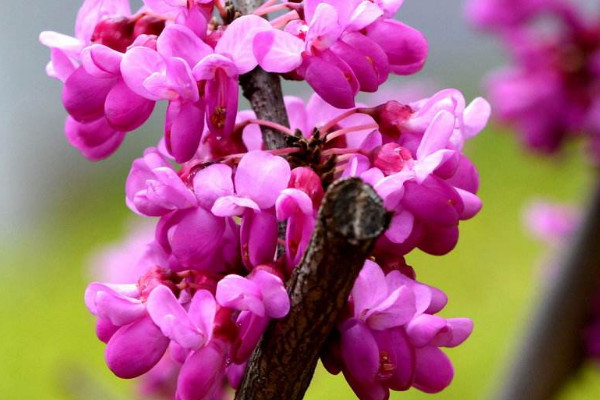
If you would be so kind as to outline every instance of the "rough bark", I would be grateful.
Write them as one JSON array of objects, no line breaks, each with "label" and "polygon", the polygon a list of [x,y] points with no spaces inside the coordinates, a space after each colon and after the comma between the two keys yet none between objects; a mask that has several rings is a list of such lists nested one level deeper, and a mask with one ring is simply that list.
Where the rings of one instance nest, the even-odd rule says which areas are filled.
[{"label": "rough bark", "polygon": [[497,399],[502,400],[546,400],[554,398],[578,369],[583,359],[582,332],[589,317],[590,305],[600,286],[600,184],[589,206],[588,211],[570,248],[561,259],[560,268],[534,312],[530,329],[522,343],[517,360],[513,366]]},{"label": "rough bark", "polygon": [[334,327],[339,314],[343,310],[354,282],[375,241],[388,225],[389,217],[380,199],[369,185],[356,178],[336,181],[329,189],[319,213],[317,223],[308,248],[300,264],[295,270],[287,285],[291,300],[291,310],[285,318],[272,321],[249,362],[244,378],[236,395],[236,400],[271,400],[275,399],[298,400],[302,399],[314,372],[321,348]]}]

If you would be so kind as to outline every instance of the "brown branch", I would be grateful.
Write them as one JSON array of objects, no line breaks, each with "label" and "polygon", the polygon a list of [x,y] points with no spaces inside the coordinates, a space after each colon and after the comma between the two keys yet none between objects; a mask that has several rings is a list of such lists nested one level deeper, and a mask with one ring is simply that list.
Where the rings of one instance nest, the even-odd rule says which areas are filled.
[{"label": "brown branch", "polygon": [[[246,74],[240,76],[239,82],[242,87],[244,96],[249,100],[257,118],[277,123],[289,127],[289,122],[284,102],[280,79],[278,75],[266,72],[261,67],[258,67]],[[285,139],[285,134],[279,131],[263,126],[261,128],[264,142],[267,149],[277,149],[287,147],[287,143]],[[238,10],[243,14],[250,14],[264,2],[261,0],[238,0]]]},{"label": "brown branch", "polygon": [[518,358],[505,382],[498,400],[546,400],[554,398],[569,379],[578,369],[583,359],[582,332],[589,317],[590,305],[600,286],[600,186],[598,186],[586,215],[574,240],[571,247],[560,264],[561,268],[554,278],[534,313],[534,319],[526,338],[521,347]]},{"label": "brown branch", "polygon": [[236,395],[236,400],[269,400],[276,399],[297,400],[302,399],[314,372],[323,343],[334,327],[339,314],[343,310],[354,282],[375,241],[388,225],[389,219],[381,200],[369,185],[356,178],[336,181],[327,191],[310,244],[300,264],[295,270],[287,285],[291,300],[291,310],[285,318],[272,321],[249,362],[244,378]]}]

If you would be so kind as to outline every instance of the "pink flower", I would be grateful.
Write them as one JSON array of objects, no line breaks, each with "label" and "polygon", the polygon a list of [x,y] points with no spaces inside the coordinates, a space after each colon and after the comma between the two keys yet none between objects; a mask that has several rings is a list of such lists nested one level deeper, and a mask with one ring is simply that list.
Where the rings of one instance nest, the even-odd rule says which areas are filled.
[{"label": "pink flower", "polygon": [[341,370],[360,400],[377,400],[389,398],[389,390],[408,390],[411,386],[428,393],[438,392],[449,384],[453,376],[452,366],[448,358],[437,347],[454,347],[465,341],[472,331],[472,322],[467,319],[445,319],[432,315],[444,308],[446,297],[438,290],[421,284],[403,275],[398,271],[393,271],[385,275],[377,264],[367,260],[356,282],[351,294],[353,316],[340,323],[339,328],[340,339],[332,344],[332,351],[325,356],[324,363],[329,372],[337,373]]}]

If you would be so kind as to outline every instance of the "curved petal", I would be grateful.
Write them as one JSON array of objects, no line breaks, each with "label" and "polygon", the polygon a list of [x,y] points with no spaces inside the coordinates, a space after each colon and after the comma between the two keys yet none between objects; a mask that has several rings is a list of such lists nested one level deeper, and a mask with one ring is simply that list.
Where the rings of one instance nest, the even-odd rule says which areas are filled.
[{"label": "curved petal", "polygon": [[292,71],[299,67],[302,63],[302,56],[305,46],[304,41],[284,31],[273,29],[272,30],[260,32],[255,36],[253,44],[254,54],[259,65],[268,72],[283,73]]},{"label": "curved petal", "polygon": [[170,340],[162,334],[160,330],[152,321],[148,316],[133,323],[120,328],[110,339],[107,345],[105,355],[106,361],[108,366],[114,374],[123,379],[129,379],[137,377],[147,372],[158,363],[167,349]]},{"label": "curved petal", "polygon": [[263,18],[255,15],[246,15],[234,20],[227,28],[218,42],[215,48],[216,53],[228,56],[236,65],[239,74],[247,73],[257,66],[257,61],[254,55],[252,48],[255,36],[259,32],[273,29],[269,22]]},{"label": "curved petal", "polygon": [[264,270],[256,270],[251,279],[256,283],[260,291],[265,310],[266,315],[272,318],[283,318],[289,312],[290,306],[290,300],[282,280],[278,277]]},{"label": "curved petal", "polygon": [[207,342],[208,332],[201,331],[197,325],[192,322],[184,308],[178,301],[170,289],[163,285],[159,285],[149,294],[147,302],[147,310],[152,320],[160,329],[165,336],[174,341],[184,348],[192,350],[200,348]]},{"label": "curved petal", "polygon": [[279,195],[288,185],[291,174],[291,170],[287,161],[281,157],[273,155],[269,153],[260,151],[252,151],[243,156],[235,173],[234,181],[237,195],[252,199],[262,209],[267,209],[274,206]]},{"label": "curved petal", "polygon": [[203,58],[208,55],[213,53],[212,48],[204,42],[190,29],[184,25],[172,24],[165,27],[157,40],[157,51],[164,57],[177,57],[182,59],[192,68]]},{"label": "curved petal", "polygon": [[145,123],[150,116],[155,106],[155,102],[147,99],[135,93],[127,86],[123,80],[119,80],[119,82],[111,89],[106,98],[104,106],[107,121],[114,129],[122,131],[133,131]]},{"label": "curved petal", "polygon": [[197,151],[202,135],[204,127],[204,107],[202,102],[176,101],[171,101],[168,106],[165,124],[165,133],[166,145],[169,152],[175,159],[179,163],[183,163],[191,159]]}]

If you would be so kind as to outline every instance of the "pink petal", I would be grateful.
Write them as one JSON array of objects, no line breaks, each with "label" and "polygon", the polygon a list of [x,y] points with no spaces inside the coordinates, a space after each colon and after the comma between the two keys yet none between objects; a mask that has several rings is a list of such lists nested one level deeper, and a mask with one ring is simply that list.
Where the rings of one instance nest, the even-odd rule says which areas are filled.
[{"label": "pink petal", "polygon": [[167,65],[163,57],[154,50],[146,47],[134,47],[126,52],[121,65],[121,71],[124,79],[127,85],[131,90],[139,95],[151,100],[157,101],[164,98],[159,94],[149,91],[145,85],[145,81],[153,75],[166,76]]},{"label": "pink petal", "polygon": [[418,159],[422,159],[435,152],[446,148],[455,126],[456,119],[454,115],[446,111],[441,111],[437,113],[424,134],[416,154]]},{"label": "pink petal", "polygon": [[273,155],[269,153],[260,151],[252,151],[243,156],[235,173],[234,179],[236,192],[239,196],[247,197],[253,200],[262,209],[267,209],[274,206],[279,195],[287,187],[291,174],[291,170],[289,165],[286,160],[281,157]]},{"label": "pink petal", "polygon": [[[424,66],[428,50],[427,42],[422,33],[415,29],[398,21],[390,19],[382,19],[370,25],[367,29],[367,36],[376,42],[387,53],[392,72],[396,74],[405,75],[412,74],[418,71]],[[396,40],[388,40],[391,36]]]},{"label": "pink petal", "polygon": [[403,243],[410,235],[412,233],[414,224],[414,216],[409,212],[403,210],[399,213],[394,214],[393,218],[388,229],[385,233],[386,236],[391,242],[399,244]]},{"label": "pink petal", "polygon": [[260,288],[254,281],[232,274],[221,279],[217,285],[216,297],[217,301],[221,306],[242,311],[250,311],[259,316],[265,316],[265,308],[262,299]]},{"label": "pink petal", "polygon": [[91,122],[101,118],[104,114],[104,105],[106,97],[116,82],[116,78],[96,78],[88,74],[83,67],[80,67],[68,78],[63,89],[62,100],[66,109],[73,118],[80,122]]},{"label": "pink petal", "polygon": [[129,89],[123,80],[120,80],[110,91],[107,96],[104,107],[107,119],[110,125],[114,128],[121,131],[133,131],[145,123],[150,116],[154,108],[155,102],[138,95]]},{"label": "pink petal", "polygon": [[467,318],[451,318],[446,320],[447,325],[447,329],[441,332],[432,340],[431,344],[435,346],[451,347],[455,347],[463,343],[471,334],[473,330],[473,321]]},{"label": "pink petal", "polygon": [[200,204],[207,209],[213,207],[215,201],[220,197],[233,195],[232,168],[224,164],[214,164],[202,169],[195,174],[193,181],[194,192]]},{"label": "pink petal", "polygon": [[426,393],[437,393],[446,388],[452,381],[454,373],[452,365],[448,357],[442,351],[435,347],[430,346],[416,350],[416,371],[415,380],[413,386]]},{"label": "pink petal", "polygon": [[387,287],[383,270],[374,262],[370,260],[366,260],[364,265],[359,274],[355,282],[351,293],[354,306],[354,312],[356,317],[360,318],[361,314],[367,311],[387,297]]},{"label": "pink petal", "polygon": [[246,15],[234,20],[227,28],[218,42],[215,48],[216,53],[228,56],[234,62],[237,67],[239,75],[249,72],[257,65],[257,61],[252,50],[252,47],[256,34],[262,31],[273,30],[272,26],[265,19],[255,15]]},{"label": "pink petal", "polygon": [[312,199],[303,190],[289,188],[283,190],[277,200],[275,205],[277,218],[279,221],[284,220],[295,214],[303,214],[312,216],[314,212]]},{"label": "pink petal", "polygon": [[368,383],[375,381],[380,364],[379,349],[375,340],[370,331],[362,322],[351,320],[346,323],[341,329],[341,344],[342,356],[344,363],[344,374],[348,373],[353,378],[359,383],[364,382]]},{"label": "pink petal", "polygon": [[96,44],[87,47],[83,49],[81,54],[82,64],[88,74],[98,78],[108,78],[120,76],[120,65],[123,58],[123,54],[103,45]]},{"label": "pink petal", "polygon": [[108,16],[130,16],[131,12],[129,2],[128,0],[85,0],[77,14],[75,28],[76,37],[88,43],[95,28],[99,21]]},{"label": "pink petal", "polygon": [[123,379],[129,379],[137,377],[149,371],[161,359],[169,344],[169,339],[162,334],[160,330],[152,321],[149,317],[145,317],[131,324],[120,328],[110,339],[106,348],[105,358],[108,366],[114,374]]},{"label": "pink petal", "polygon": [[197,151],[201,139],[204,126],[204,106],[202,102],[177,101],[171,101],[168,106],[165,124],[165,131],[166,145],[168,150],[178,163],[183,163],[191,159]]},{"label": "pink petal", "polygon": [[268,72],[284,73],[292,71],[299,67],[302,63],[302,53],[305,47],[304,41],[284,31],[273,29],[273,30],[258,32],[253,41],[254,54],[259,65]]},{"label": "pink petal", "polygon": [[387,298],[370,310],[367,314],[366,322],[371,329],[378,330],[383,330],[403,325],[407,323],[412,319],[416,312],[415,297],[411,290],[407,287],[403,286],[393,291]]},{"label": "pink petal", "polygon": [[158,285],[150,294],[147,301],[147,310],[152,320],[160,329],[165,336],[187,349],[194,350],[203,346],[207,340],[208,332],[201,331],[198,326],[192,322],[187,313],[175,297],[171,290],[163,285]]},{"label": "pink petal", "polygon": [[324,50],[330,47],[340,36],[343,30],[343,26],[340,26],[338,22],[338,14],[337,9],[326,3],[321,3],[316,7],[314,15],[309,25],[308,31],[306,35],[306,46],[310,51],[319,50]]},{"label": "pink petal", "polygon": [[446,329],[447,324],[445,319],[438,316],[426,314],[415,317],[407,326],[406,331],[413,345],[420,348],[430,344],[433,339],[444,329]]},{"label": "pink petal", "polygon": [[188,311],[188,315],[191,321],[198,327],[200,331],[206,333],[207,341],[211,341],[217,308],[217,304],[215,298],[212,293],[207,290],[201,289],[195,293],[190,303]]},{"label": "pink petal", "polygon": [[264,270],[257,270],[252,277],[252,280],[258,285],[265,308],[266,315],[272,318],[283,318],[289,312],[290,306],[290,300],[284,284],[280,278]]},{"label": "pink petal", "polygon": [[465,220],[469,219],[473,217],[480,211],[482,207],[482,203],[480,198],[476,195],[470,192],[457,188],[456,189],[462,200],[464,205],[464,209],[460,216],[461,220]]},{"label": "pink petal", "polygon": [[197,351],[192,352],[186,360],[179,374],[177,382],[177,387],[176,398],[179,400],[211,400],[215,398],[217,393],[222,387],[226,364],[226,357],[227,351],[223,344],[217,341],[211,341],[209,345]]},{"label": "pink petal", "polygon": [[305,75],[306,82],[327,102],[335,107],[343,109],[354,107],[354,97],[358,90],[358,82],[354,74],[348,65],[333,54],[323,57],[311,57],[306,60],[308,64]]},{"label": "pink petal", "polygon": [[211,209],[211,212],[216,216],[222,217],[241,216],[247,209],[251,209],[256,211],[260,211],[260,207],[256,203],[250,199],[241,197],[233,196],[225,196],[217,199]]},{"label": "pink petal", "polygon": [[469,139],[475,136],[485,128],[491,114],[491,106],[485,99],[478,97],[469,104],[464,111],[464,123],[463,134],[465,139]]},{"label": "pink petal", "polygon": [[386,386],[393,390],[402,391],[408,390],[412,384],[416,373],[415,366],[415,352],[406,335],[403,328],[397,328],[381,331],[374,331],[373,335],[378,345],[380,353],[384,352],[387,354],[389,362],[394,368],[389,377],[383,377]]},{"label": "pink petal", "polygon": [[187,27],[182,25],[172,24],[165,28],[158,38],[157,43],[157,51],[164,57],[177,57],[182,59],[192,68],[203,58],[208,55],[213,53],[212,48],[201,40],[194,32]]},{"label": "pink petal", "polygon": [[101,160],[109,156],[116,151],[122,142],[125,136],[125,132],[119,132],[110,127],[105,117],[89,123],[81,123],[70,117],[68,117],[65,124],[65,133],[68,141],[72,146],[76,148],[87,158],[93,161]]},{"label": "pink petal", "polygon": [[241,232],[242,260],[247,268],[251,269],[254,266],[273,262],[277,245],[278,226],[274,212],[263,211],[259,213],[247,209],[242,220]]}]

